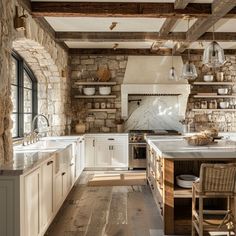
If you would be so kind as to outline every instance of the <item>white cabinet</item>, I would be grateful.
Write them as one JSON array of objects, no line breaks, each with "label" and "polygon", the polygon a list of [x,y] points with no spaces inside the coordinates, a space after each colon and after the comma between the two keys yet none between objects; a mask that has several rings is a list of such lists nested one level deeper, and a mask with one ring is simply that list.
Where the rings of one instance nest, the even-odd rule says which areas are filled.
[{"label": "white cabinet", "polygon": [[111,167],[113,168],[117,167],[118,168],[128,168],[128,136],[126,135],[117,135],[113,136],[107,135],[95,135],[92,137],[86,137],[85,140],[85,152],[86,166],[84,167],[91,168],[103,168],[101,167],[107,168]]},{"label": "white cabinet", "polygon": [[41,226],[43,231],[47,229],[48,223],[51,219],[53,216],[53,185],[54,169],[53,158],[52,158],[42,165],[41,170],[41,178],[42,182],[41,186],[41,209],[40,207],[41,213],[41,218],[40,216],[41,222]]},{"label": "white cabinet", "polygon": [[128,151],[125,143],[123,142],[116,142],[111,145],[111,154],[112,166],[115,167],[127,167],[128,165],[128,156],[127,158],[128,153],[127,153]]},{"label": "white cabinet", "polygon": [[36,236],[40,235],[40,169],[36,170],[24,177],[24,236]]},{"label": "white cabinet", "polygon": [[62,174],[63,173],[59,172],[54,176],[53,194],[53,208],[55,211],[59,208],[61,203],[63,199],[63,193],[62,178]]},{"label": "white cabinet", "polygon": [[85,156],[86,154],[85,163],[85,167],[94,167],[95,165],[95,138],[93,137],[86,137],[85,142]]},{"label": "white cabinet", "polygon": [[111,165],[111,161],[110,148],[109,144],[107,140],[103,140],[103,139],[96,138],[95,149],[95,166],[100,167],[110,167]]}]

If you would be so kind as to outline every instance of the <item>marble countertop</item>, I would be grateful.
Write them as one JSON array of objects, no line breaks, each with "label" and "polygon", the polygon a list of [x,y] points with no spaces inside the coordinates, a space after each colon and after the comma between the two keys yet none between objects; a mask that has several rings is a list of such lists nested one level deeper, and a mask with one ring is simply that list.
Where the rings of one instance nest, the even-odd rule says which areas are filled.
[{"label": "marble countertop", "polygon": [[71,145],[73,141],[69,142],[68,143],[69,140],[64,141],[59,139],[58,141],[48,140],[42,140],[33,144],[26,146],[19,145],[14,147],[13,152],[13,160],[11,163],[0,166],[0,176],[13,176],[25,174],[31,170],[37,167],[45,161],[46,161],[53,155],[65,149]]},{"label": "marble countertop", "polygon": [[154,150],[165,158],[178,159],[206,159],[211,158],[209,159],[218,158],[236,158],[236,141],[223,139],[224,140],[219,140],[214,143],[208,145],[202,146],[192,146],[188,144],[186,140],[183,139],[183,136],[156,136],[152,137],[151,135],[146,137],[147,142]]}]

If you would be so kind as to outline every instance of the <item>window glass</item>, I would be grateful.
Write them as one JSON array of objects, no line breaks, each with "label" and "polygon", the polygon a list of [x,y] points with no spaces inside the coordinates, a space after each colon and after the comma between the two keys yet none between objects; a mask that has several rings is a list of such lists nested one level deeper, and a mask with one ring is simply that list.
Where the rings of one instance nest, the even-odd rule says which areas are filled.
[{"label": "window glass", "polygon": [[11,95],[13,106],[13,112],[11,116],[13,122],[12,135],[14,137],[23,137],[24,133],[31,132],[31,125],[33,117],[37,114],[37,82],[32,72],[21,57],[18,54],[14,53],[12,55],[12,62],[11,85]]}]

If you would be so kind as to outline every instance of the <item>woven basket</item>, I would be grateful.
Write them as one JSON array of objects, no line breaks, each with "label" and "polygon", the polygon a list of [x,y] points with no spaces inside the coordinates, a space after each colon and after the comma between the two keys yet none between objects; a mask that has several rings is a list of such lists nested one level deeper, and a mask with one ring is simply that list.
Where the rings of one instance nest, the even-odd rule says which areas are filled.
[{"label": "woven basket", "polygon": [[97,74],[98,80],[101,82],[106,82],[110,80],[111,78],[111,73],[109,69],[105,68],[99,68],[96,74]]},{"label": "woven basket", "polygon": [[207,145],[213,142],[213,138],[206,135],[198,134],[199,135],[194,135],[189,137],[185,137],[185,138],[187,141],[189,145],[200,146]]}]

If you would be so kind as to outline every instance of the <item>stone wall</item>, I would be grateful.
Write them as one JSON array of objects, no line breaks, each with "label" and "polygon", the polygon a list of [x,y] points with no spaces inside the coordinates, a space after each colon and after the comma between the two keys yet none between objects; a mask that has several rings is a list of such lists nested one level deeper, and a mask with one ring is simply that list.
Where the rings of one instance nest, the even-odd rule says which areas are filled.
[{"label": "stone wall", "polygon": [[[203,101],[208,101],[208,106],[210,101],[215,99],[203,99],[189,98],[188,109],[186,117],[194,122],[191,125],[191,131],[199,131],[206,128],[211,127],[217,127],[220,131],[229,132],[236,132],[236,111],[212,111],[214,112],[208,111],[191,111],[192,108],[196,108],[197,102],[201,103]],[[236,61],[236,56],[226,56],[227,61],[224,66],[216,70],[215,72],[224,72],[224,81],[232,81],[236,83]],[[203,74],[214,74],[214,72],[207,67],[202,64],[202,56],[198,55],[192,55],[191,57],[198,70],[198,79],[195,81],[203,81]],[[211,86],[213,87],[205,86],[194,86],[195,92],[216,92],[218,88],[223,86]],[[235,101],[236,103],[236,98],[231,99],[227,99],[216,99],[217,102],[224,101]],[[236,93],[236,84],[233,86],[228,86],[232,92]]]},{"label": "stone wall", "polygon": [[[48,115],[53,128],[54,134],[64,134],[65,132],[66,125],[70,126],[66,110],[70,105],[70,95],[69,97],[70,88],[68,85],[68,76],[63,72],[66,72],[68,63],[68,56],[66,51],[58,45],[48,33],[26,12],[25,12],[28,16],[27,21],[27,28],[25,32],[18,32],[14,30],[13,24],[15,13],[15,7],[18,3],[17,0],[0,0],[0,78],[0,161],[0,165],[4,163],[11,162],[12,158],[12,136],[11,132],[12,124],[10,117],[12,109],[10,82],[11,62],[11,52],[13,48],[24,58],[31,68],[39,82],[39,97],[40,95],[39,113],[43,112],[44,114]],[[19,15],[23,14],[23,10],[20,6],[19,11]]]},{"label": "stone wall", "polygon": [[11,121],[10,116],[12,109],[12,105],[10,97],[10,67],[11,69],[10,57],[12,41],[14,33],[13,28],[14,3],[14,0],[10,0],[6,1],[4,0],[0,0],[0,7],[1,11],[0,18],[0,79],[0,138],[0,165],[4,163],[4,161],[9,162],[12,156],[12,146],[11,131],[10,133],[11,127]]},{"label": "stone wall", "polygon": [[[72,121],[72,131],[74,131],[75,124],[79,122],[79,120],[87,124],[87,132],[101,132],[99,131],[110,132],[115,131],[115,119],[120,119],[120,84],[122,83],[128,58],[123,56],[84,56],[72,55],[70,59],[72,90],[72,109],[71,113]],[[93,77],[95,77],[98,66],[107,65],[112,73],[112,81],[117,81],[118,85],[113,87],[113,92],[117,95],[117,99],[111,100],[106,100],[105,102],[111,102],[117,109],[116,114],[103,112],[89,113],[87,107],[87,103],[102,102],[105,100],[75,99],[74,100],[73,95],[78,94],[80,89],[75,83],[77,81],[89,80],[88,70]],[[198,131],[208,127],[216,127],[221,131],[236,131],[236,112],[232,111],[227,112],[223,110],[222,111],[206,112],[200,111],[196,112],[191,110],[195,105],[196,102],[200,102],[206,99],[197,99],[189,98],[188,106],[186,114],[187,118],[194,122],[191,125],[191,131]],[[223,71],[225,76],[225,81],[236,81],[236,56],[227,56],[227,63],[217,71]],[[197,68],[199,77],[198,77],[197,81],[203,81],[203,74],[209,74],[213,73],[210,69],[202,65],[202,56],[198,55],[192,55],[191,58]],[[204,88],[196,85],[193,90],[199,91]],[[210,88],[206,85],[207,90],[215,91],[217,87]],[[184,62],[187,58],[183,58]]]},{"label": "stone wall", "polygon": [[[72,108],[71,112],[72,122],[72,132],[76,131],[75,130],[75,126],[79,121],[85,123],[86,123],[86,132],[116,132],[116,126],[115,121],[121,119],[121,94],[120,92],[123,81],[125,71],[128,57],[124,56],[85,56],[71,55],[70,58],[71,78],[72,94]],[[118,96],[114,99],[75,99],[74,95],[81,93],[82,88],[75,84],[75,82],[80,81],[89,81],[92,77],[96,79],[96,72],[99,67],[103,67],[108,68],[111,72],[111,81],[115,81],[118,83],[112,87],[112,94]],[[116,112],[109,113],[107,112],[89,112],[87,108],[89,103],[92,104],[93,109],[95,103],[99,103],[101,107],[101,103],[109,103],[108,107],[109,106],[116,109]]]}]

